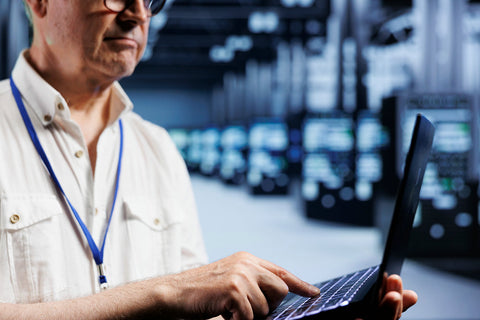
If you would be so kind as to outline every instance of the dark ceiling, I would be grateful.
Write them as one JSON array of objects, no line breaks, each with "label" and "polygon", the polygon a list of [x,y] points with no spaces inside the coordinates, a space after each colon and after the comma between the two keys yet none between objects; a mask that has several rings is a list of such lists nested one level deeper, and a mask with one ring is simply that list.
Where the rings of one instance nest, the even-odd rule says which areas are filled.
[{"label": "dark ceiling", "polygon": [[[283,6],[280,0],[175,0],[171,6],[165,12],[168,19],[165,25],[157,32],[151,32],[150,37],[153,41],[151,59],[140,63],[133,77],[128,80],[129,85],[146,85],[153,87],[167,83],[189,85],[211,86],[222,81],[224,73],[227,71],[244,72],[246,60],[253,59],[260,61],[272,61],[276,54],[276,44],[281,41],[288,41],[293,38],[305,40],[309,37],[325,36],[326,30],[326,20],[330,12],[330,0],[281,0],[286,3],[297,2],[297,5],[290,7]],[[213,62],[210,57],[210,51],[213,46],[225,46],[226,39],[231,35],[249,35],[252,40],[252,48],[246,52],[236,51],[233,60],[228,62]],[[278,18],[278,25],[273,32],[259,32],[254,33],[249,30],[249,17],[253,12],[266,13],[274,12]],[[319,27],[313,29],[307,29],[306,24],[312,22]],[[300,5],[312,4],[306,8]]]}]

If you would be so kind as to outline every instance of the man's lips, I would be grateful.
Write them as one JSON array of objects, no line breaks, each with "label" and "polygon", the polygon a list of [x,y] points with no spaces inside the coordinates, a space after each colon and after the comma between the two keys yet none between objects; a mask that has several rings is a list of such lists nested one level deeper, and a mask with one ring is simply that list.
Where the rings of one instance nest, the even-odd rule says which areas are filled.
[{"label": "man's lips", "polygon": [[120,36],[112,36],[110,37],[106,37],[105,36],[104,41],[117,43],[120,44],[137,47],[138,45],[138,43],[132,38]]}]

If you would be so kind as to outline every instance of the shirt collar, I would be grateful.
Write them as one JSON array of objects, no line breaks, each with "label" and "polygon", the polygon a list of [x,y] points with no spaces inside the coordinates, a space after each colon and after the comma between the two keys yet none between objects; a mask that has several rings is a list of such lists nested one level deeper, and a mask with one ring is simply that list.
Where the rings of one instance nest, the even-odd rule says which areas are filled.
[{"label": "shirt collar", "polygon": [[134,105],[119,83],[115,81],[112,88],[111,107],[111,115],[109,120],[109,124],[113,123],[118,119],[124,114],[132,110]]},{"label": "shirt collar", "polygon": [[[61,111],[66,110],[64,117],[70,118],[70,112],[66,101],[61,94],[40,76],[27,61],[24,56],[26,51],[25,49],[19,56],[12,72],[12,77],[24,99],[44,126],[46,126],[53,122],[56,114]],[[117,81],[112,85],[111,112],[111,117],[108,123],[113,123],[125,113],[133,109],[133,104]]]}]

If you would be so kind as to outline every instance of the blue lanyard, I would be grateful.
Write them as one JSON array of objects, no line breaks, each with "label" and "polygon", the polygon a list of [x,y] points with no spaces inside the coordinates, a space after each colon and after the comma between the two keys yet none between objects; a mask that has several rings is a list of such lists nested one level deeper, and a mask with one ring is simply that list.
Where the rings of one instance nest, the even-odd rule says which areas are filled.
[{"label": "blue lanyard", "polygon": [[103,262],[105,242],[115,206],[118,191],[123,149],[123,128],[122,121],[119,119],[120,137],[120,146],[115,187],[115,191],[111,210],[102,243],[101,249],[99,250],[88,229],[82,220],[66,195],[59,181],[56,176],[44,150],[39,140],[30,118],[26,110],[19,91],[12,78],[10,78],[10,82],[11,88],[19,110],[32,141],[37,151],[55,184],[65,199],[82,230],[88,242],[94,259],[99,271],[99,283],[101,288],[104,289],[108,288],[108,285],[103,266]]}]

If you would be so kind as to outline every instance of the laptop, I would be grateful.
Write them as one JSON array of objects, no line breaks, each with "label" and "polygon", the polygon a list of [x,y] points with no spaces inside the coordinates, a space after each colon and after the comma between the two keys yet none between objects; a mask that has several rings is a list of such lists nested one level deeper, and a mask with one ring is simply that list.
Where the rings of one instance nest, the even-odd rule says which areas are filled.
[{"label": "laptop", "polygon": [[391,274],[400,274],[407,251],[410,234],[419,199],[419,195],[426,167],[432,146],[435,129],[431,122],[422,115],[418,113],[416,120],[410,147],[405,161],[404,172],[398,191],[390,227],[384,251],[383,259],[380,265],[357,271],[315,285],[322,291],[319,296],[311,298],[302,297],[290,293],[275,310],[268,316],[267,320],[323,319],[335,319],[363,317],[369,317],[378,305],[384,279]]}]

